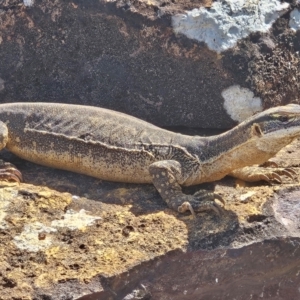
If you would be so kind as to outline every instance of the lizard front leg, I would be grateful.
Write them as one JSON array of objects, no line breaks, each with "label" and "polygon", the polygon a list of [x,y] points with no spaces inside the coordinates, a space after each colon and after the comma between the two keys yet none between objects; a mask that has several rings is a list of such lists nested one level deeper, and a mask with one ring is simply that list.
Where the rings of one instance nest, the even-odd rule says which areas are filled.
[{"label": "lizard front leg", "polygon": [[[0,180],[10,181],[14,181],[18,182],[22,181],[22,175],[18,169],[12,164],[5,162],[2,160],[0,160]],[[4,123],[0,121],[0,150],[2,150],[6,145],[8,141],[8,129],[5,123]]]},{"label": "lizard front leg", "polygon": [[152,181],[154,185],[160,194],[163,199],[165,200],[169,207],[181,213],[190,210],[195,217],[195,212],[205,211],[209,210],[213,210],[219,215],[219,206],[215,203],[214,199],[217,198],[224,203],[222,198],[217,194],[201,190],[197,192],[193,195],[187,195],[183,193],[180,184],[184,183],[181,166],[179,162],[174,160],[166,160],[164,161],[159,161],[154,163],[149,166],[149,171],[152,177]]}]

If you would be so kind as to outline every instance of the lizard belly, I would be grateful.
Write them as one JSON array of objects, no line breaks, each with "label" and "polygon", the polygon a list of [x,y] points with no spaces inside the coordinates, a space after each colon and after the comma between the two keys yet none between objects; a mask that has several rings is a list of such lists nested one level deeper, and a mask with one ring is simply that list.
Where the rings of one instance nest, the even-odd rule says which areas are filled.
[{"label": "lizard belly", "polygon": [[22,137],[14,138],[11,137],[6,146],[7,149],[18,156],[29,161],[39,164],[55,168],[71,171],[88,175],[104,180],[133,183],[151,183],[152,181],[148,170],[150,164],[156,161],[153,155],[148,151],[136,149],[130,149],[108,145],[97,141],[87,141],[74,137],[70,137],[60,134],[45,132],[38,132],[28,129]]}]

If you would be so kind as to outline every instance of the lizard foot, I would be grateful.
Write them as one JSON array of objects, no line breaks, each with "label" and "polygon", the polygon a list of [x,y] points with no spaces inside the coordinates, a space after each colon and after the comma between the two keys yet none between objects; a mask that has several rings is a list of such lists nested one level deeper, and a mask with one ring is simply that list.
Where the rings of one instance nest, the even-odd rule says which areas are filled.
[{"label": "lizard foot", "polygon": [[12,164],[7,162],[5,162],[2,160],[0,160],[0,181],[14,181],[19,183],[23,180],[21,172]]},{"label": "lizard foot", "polygon": [[297,174],[293,168],[282,168],[276,167],[274,168],[266,168],[262,170],[261,170],[255,175],[258,176],[259,176],[260,180],[266,181],[271,184],[278,183],[282,183],[282,176],[284,175],[294,180],[297,175]]},{"label": "lizard foot", "polygon": [[260,170],[260,173],[262,177],[261,181],[262,180],[269,182],[270,184],[275,183],[282,183],[282,181],[281,176],[284,175],[294,180],[297,175],[296,171],[292,168],[280,168],[276,162],[270,161],[268,161],[258,167],[261,167],[265,169]]},{"label": "lizard foot", "polygon": [[248,182],[265,181],[271,184],[282,183],[282,176],[284,175],[294,180],[296,179],[297,175],[296,171],[292,168],[281,168],[274,164],[275,165],[271,164],[273,165],[269,167],[254,166],[246,167],[239,169],[233,171],[230,175],[240,179]]},{"label": "lizard foot", "polygon": [[183,193],[180,183],[184,183],[188,176],[182,176],[182,169],[181,164],[177,161],[169,160],[164,161],[159,161],[154,163],[149,166],[149,171],[152,176],[153,183],[157,190],[170,208],[178,212],[182,213],[188,211],[190,211],[195,218],[195,212],[211,210],[215,211],[220,216],[220,209],[219,204],[215,203],[215,199],[219,199],[224,205],[223,199],[218,195],[214,193],[203,190],[198,191],[193,195],[187,195]]},{"label": "lizard foot", "polygon": [[224,206],[226,204],[225,203],[221,196],[212,192],[208,192],[204,190],[201,190],[192,195],[187,196],[189,197],[188,201],[183,202],[179,207],[178,205],[178,212],[182,213],[188,211],[190,211],[194,217],[196,216],[195,212],[199,212],[212,210],[218,215],[220,215],[221,209],[221,208],[215,201],[215,199],[217,199],[223,203]]}]

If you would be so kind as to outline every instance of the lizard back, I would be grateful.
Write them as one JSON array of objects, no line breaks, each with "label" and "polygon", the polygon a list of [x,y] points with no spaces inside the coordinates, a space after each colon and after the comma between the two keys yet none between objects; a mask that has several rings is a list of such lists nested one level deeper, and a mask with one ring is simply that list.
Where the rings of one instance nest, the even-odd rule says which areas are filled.
[{"label": "lizard back", "polygon": [[178,145],[178,149],[181,150],[180,142],[189,141],[190,137],[178,134],[162,129],[144,121],[128,115],[106,109],[86,106],[49,103],[14,103],[0,105],[0,120],[6,124],[9,130],[9,138],[6,148],[20,157],[33,162],[52,167],[78,172],[107,180],[139,183],[152,182],[148,170],[149,165],[158,160],[166,159],[172,155],[170,145]]}]

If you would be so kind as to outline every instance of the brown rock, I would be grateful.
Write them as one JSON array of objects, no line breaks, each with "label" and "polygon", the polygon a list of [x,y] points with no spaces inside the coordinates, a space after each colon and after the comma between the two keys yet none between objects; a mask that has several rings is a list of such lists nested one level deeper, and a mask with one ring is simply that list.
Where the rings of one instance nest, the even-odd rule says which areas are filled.
[{"label": "brown rock", "polygon": [[[251,91],[262,100],[261,108],[298,101],[299,86],[297,82],[299,65],[297,33],[291,31],[285,16],[280,17],[268,33],[254,33],[239,41],[235,47],[221,53],[209,49],[205,44],[174,33],[171,20],[172,16],[200,6],[210,8],[214,2],[209,0],[197,1],[163,1],[159,0],[147,1],[58,1],[8,0],[0,3],[0,61],[5,63],[0,64],[0,97],[2,102],[23,101],[43,101],[75,103],[105,107],[125,112],[161,126],[183,126],[207,128],[228,128],[235,125],[237,119],[233,118],[224,107],[223,91],[229,87],[236,85]],[[252,101],[250,96],[248,106],[240,108],[245,111]]]}]

